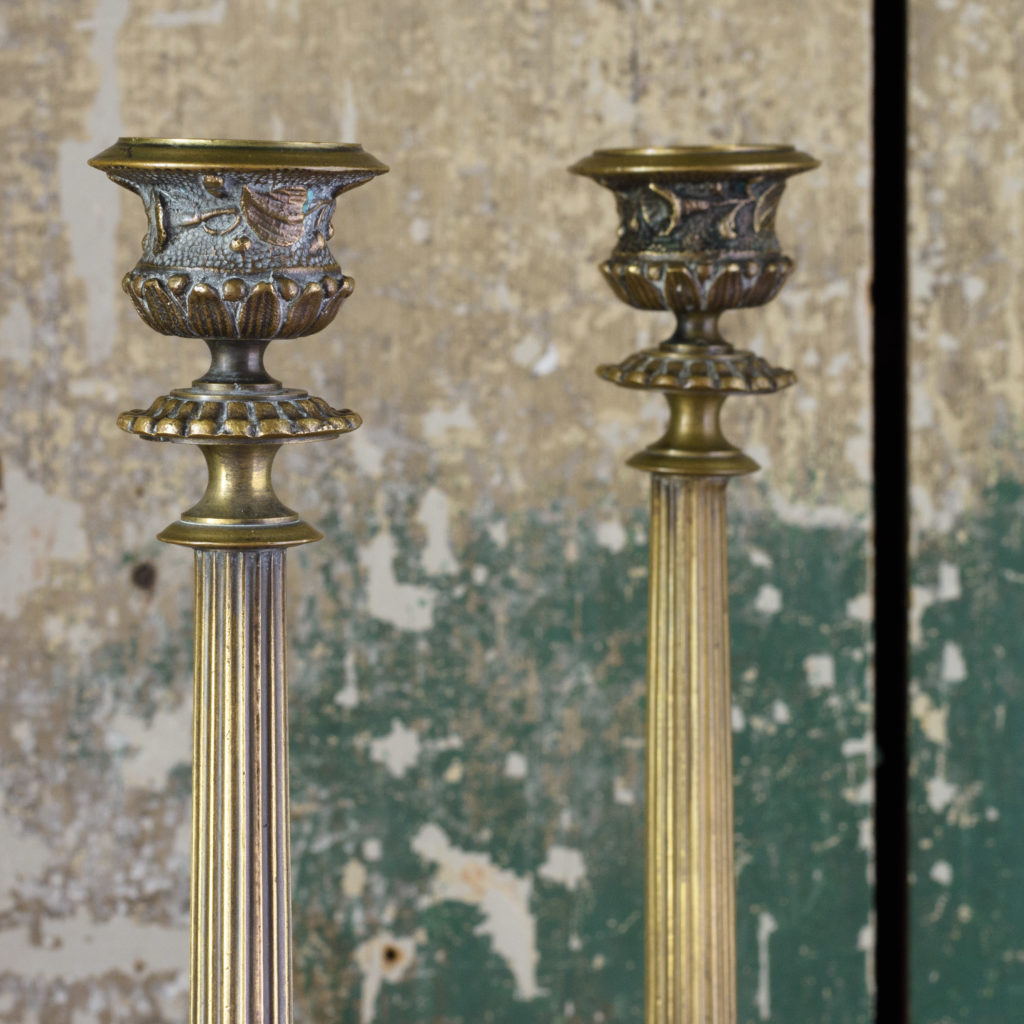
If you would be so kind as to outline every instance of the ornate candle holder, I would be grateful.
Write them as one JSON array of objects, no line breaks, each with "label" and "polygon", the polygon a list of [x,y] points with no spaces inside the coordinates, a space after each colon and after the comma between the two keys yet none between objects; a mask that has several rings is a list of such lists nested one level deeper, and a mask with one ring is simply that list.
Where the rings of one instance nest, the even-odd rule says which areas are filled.
[{"label": "ornate candle holder", "polygon": [[122,139],[89,162],[141,197],[149,217],[142,258],[122,283],[144,322],[162,334],[205,340],[213,357],[208,371],[192,383],[118,417],[118,426],[145,439],[197,444],[205,456],[210,481],[202,498],[159,535],[161,540],[195,548],[195,690],[193,776],[190,1017],[193,1024],[292,1021],[287,722],[284,608],[284,548],[320,539],[321,534],[280,501],[271,484],[271,465],[285,443],[335,437],[359,427],[360,416],[274,380],[262,365],[269,341],[312,334],[330,323],[353,287],[328,250],[336,197],[388,169],[358,146],[200,140]]},{"label": "ornate candle holder", "polygon": [[647,719],[645,984],[647,1024],[736,1024],[735,901],[725,485],[730,477],[755,471],[758,465],[723,437],[718,416],[727,395],[769,393],[793,384],[794,375],[724,341],[717,322],[723,310],[766,303],[777,293],[793,267],[774,234],[774,215],[788,177],[818,166],[814,159],[786,146],[710,146],[655,149],[599,150],[570,168],[614,191],[621,220],[618,245],[600,269],[617,297],[637,308],[674,311],[678,322],[674,334],[661,344],[597,369],[600,377],[622,386],[664,392],[671,412],[664,436],[628,461],[652,474],[650,556]]}]

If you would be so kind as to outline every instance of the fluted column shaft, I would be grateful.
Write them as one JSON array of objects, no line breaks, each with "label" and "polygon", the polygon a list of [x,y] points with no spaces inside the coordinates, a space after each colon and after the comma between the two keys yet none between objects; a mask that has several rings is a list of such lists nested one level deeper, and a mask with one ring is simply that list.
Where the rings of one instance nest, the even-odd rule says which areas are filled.
[{"label": "fluted column shaft", "polygon": [[726,479],[653,474],[651,508],[647,716],[646,919],[647,1024],[734,1024],[736,1019],[731,716],[726,545]]},{"label": "fluted column shaft", "polygon": [[620,219],[617,245],[600,268],[616,296],[635,308],[675,312],[677,330],[658,345],[598,367],[598,376],[621,386],[664,394],[671,410],[666,434],[628,461],[652,475],[646,851],[646,1024],[736,1024],[731,725],[725,519],[725,480],[757,470],[757,463],[726,440],[720,426],[720,409],[728,394],[770,394],[794,384],[795,375],[752,352],[734,348],[719,331],[719,316],[727,310],[763,305],[775,295],[794,266],[775,236],[775,214],[788,178],[817,166],[816,160],[788,145],[601,148],[569,168],[614,192]]},{"label": "fluted column shaft", "polygon": [[191,942],[191,1024],[292,1024],[292,987],[290,915],[287,708],[284,625],[284,549],[215,550],[195,552],[195,694],[193,778]]}]

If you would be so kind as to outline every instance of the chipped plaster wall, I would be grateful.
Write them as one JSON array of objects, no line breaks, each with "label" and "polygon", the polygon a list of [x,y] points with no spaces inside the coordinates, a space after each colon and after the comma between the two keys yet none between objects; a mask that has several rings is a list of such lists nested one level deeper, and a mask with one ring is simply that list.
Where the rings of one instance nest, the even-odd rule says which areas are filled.
[{"label": "chipped plaster wall", "polygon": [[0,325],[3,383],[0,632],[0,1021],[167,1022],[183,1018],[186,980],[191,561],[152,538],[198,491],[196,452],[141,444],[113,429],[113,416],[197,375],[198,347],[148,333],[118,290],[119,277],[136,259],[143,211],[84,162],[119,134],[357,139],[392,166],[391,174],[341,201],[333,249],[358,286],[340,321],[324,335],[271,349],[276,375],[360,410],[366,425],[350,439],[286,451],[278,472],[281,493],[326,530],[326,541],[291,556],[293,822],[297,997],[300,1020],[640,1021],[641,993],[642,695],[645,599],[645,481],[622,462],[661,430],[662,404],[597,382],[592,365],[654,339],[669,325],[616,303],[594,267],[614,243],[611,197],[563,169],[597,145],[741,139],[794,141],[824,162],[788,190],[778,228],[800,269],[772,307],[727,318],[732,335],[800,373],[800,389],[770,399],[730,402],[729,430],[766,468],[733,486],[732,547],[741,1021],[864,1022],[870,1014],[870,720],[865,549],[868,494],[868,3],[856,0],[817,5],[526,0],[498,5],[405,0],[332,6],[305,0],[11,0],[0,9],[0,121],[5,159]]},{"label": "chipped plaster wall", "polygon": [[938,1024],[967,1019],[980,1024],[995,1024],[1017,1018],[1024,975],[1024,799],[1019,751],[1024,740],[1024,652],[1020,628],[1024,575],[1022,436],[1024,432],[1024,298],[1020,269],[1024,262],[1024,156],[1020,128],[1024,99],[1019,59],[1024,43],[1024,18],[1018,4],[919,0],[912,5],[911,209],[912,339],[911,351],[913,608],[912,753],[912,1017],[914,1024]]}]

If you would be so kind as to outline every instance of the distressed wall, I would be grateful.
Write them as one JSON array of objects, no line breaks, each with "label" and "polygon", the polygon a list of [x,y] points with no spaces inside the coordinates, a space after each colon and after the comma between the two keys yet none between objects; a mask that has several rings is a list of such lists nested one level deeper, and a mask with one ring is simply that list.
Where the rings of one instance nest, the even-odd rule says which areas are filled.
[{"label": "distressed wall", "polygon": [[1019,59],[1024,40],[1024,22],[1018,5],[920,1],[912,5],[911,207],[912,331],[911,337],[913,646],[912,715],[912,1019],[915,1024],[996,1024],[1017,1018],[1024,987],[1024,781],[1019,754],[1024,738],[1024,658],[1019,621],[1024,595],[1022,436],[1024,425],[1024,294],[1019,279],[1024,257],[1024,165],[1020,126],[1024,105]]},{"label": "distressed wall", "polygon": [[0,130],[6,162],[0,228],[0,355],[3,371],[0,633],[0,1021],[166,1023],[183,1019],[186,981],[191,599],[189,556],[152,538],[199,490],[197,454],[118,435],[113,416],[197,375],[200,346],[151,335],[119,292],[120,274],[135,262],[143,211],[84,161],[120,134],[360,140],[393,172],[341,201],[333,248],[358,290],[326,334],[270,350],[276,375],[360,410],[366,425],[349,439],[286,451],[278,472],[281,494],[326,530],[326,541],[291,556],[293,827],[298,1019],[364,1023],[400,1020],[624,1022],[641,1020],[642,707],[646,481],[623,461],[660,432],[662,404],[598,382],[591,367],[655,339],[669,324],[620,306],[594,267],[614,243],[611,197],[563,168],[598,145],[677,141],[792,140],[824,163],[790,186],[778,229],[800,269],[773,306],[726,319],[732,335],[801,374],[800,388],[773,398],[731,401],[729,430],[766,468],[731,487],[741,1020],[858,1024],[870,1018],[872,956],[869,624],[865,552],[868,523],[869,25],[865,0],[820,5],[526,0],[498,5],[390,0],[373,5],[276,0],[13,0],[0,9]]}]

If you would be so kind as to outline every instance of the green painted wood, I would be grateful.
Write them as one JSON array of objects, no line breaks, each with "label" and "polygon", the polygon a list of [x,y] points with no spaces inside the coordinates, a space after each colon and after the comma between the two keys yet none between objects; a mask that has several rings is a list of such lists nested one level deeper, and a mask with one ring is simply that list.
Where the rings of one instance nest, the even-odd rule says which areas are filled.
[{"label": "green painted wood", "polygon": [[[643,519],[636,517],[612,547],[593,518],[555,507],[507,526],[507,543],[495,544],[484,523],[477,523],[450,576],[428,579],[401,524],[394,525],[394,572],[402,587],[432,586],[432,612],[410,631],[368,616],[366,585],[353,580],[346,565],[358,555],[343,528],[328,523],[329,560],[318,563],[325,591],[338,601],[331,618],[319,624],[312,602],[301,613],[305,651],[292,702],[293,830],[299,998],[305,1020],[642,1021],[642,759],[646,567]],[[865,623],[855,614],[863,605],[865,535],[857,530],[807,528],[758,519],[734,526],[732,563],[741,1021],[812,1019],[823,1024],[859,1024],[870,1019],[870,714]]]},{"label": "green painted wood", "polygon": [[911,807],[912,817],[912,946],[913,1018],[915,1024],[997,1024],[1016,1019],[1024,989],[1024,760],[1024,631],[1020,626],[1024,597],[1024,485],[1007,479],[986,490],[979,510],[958,520],[954,529],[923,542],[914,563],[919,626],[913,658]]}]

